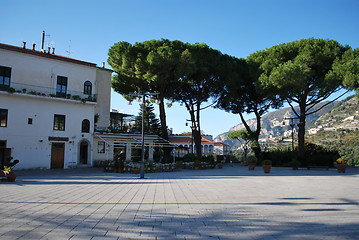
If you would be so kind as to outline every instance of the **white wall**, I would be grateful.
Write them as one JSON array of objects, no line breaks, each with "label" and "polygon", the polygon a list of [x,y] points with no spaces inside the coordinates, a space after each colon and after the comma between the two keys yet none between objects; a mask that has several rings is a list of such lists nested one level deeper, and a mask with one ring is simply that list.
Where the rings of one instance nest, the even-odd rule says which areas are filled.
[{"label": "white wall", "polygon": [[[49,137],[68,137],[70,141],[64,141],[65,145],[65,154],[64,167],[67,168],[73,162],[78,162],[79,158],[79,143],[82,139],[86,139],[90,144],[89,148],[93,148],[93,127],[94,105],[77,101],[63,99],[29,95],[23,94],[0,92],[0,108],[8,109],[8,122],[7,127],[0,127],[0,140],[7,140],[7,147],[12,149],[12,157],[21,161],[15,168],[50,168],[51,160],[51,147],[52,141],[49,141]],[[66,115],[65,131],[59,131],[53,130],[54,114]],[[90,120],[91,125],[90,133],[81,133],[82,119]],[[33,119],[33,125],[28,125],[28,117]],[[90,157],[89,164],[91,163]]]},{"label": "white wall", "polygon": [[42,87],[48,89],[56,90],[57,76],[64,76],[68,78],[68,91],[74,91],[79,93],[83,92],[84,81],[90,81],[95,87],[96,79],[96,67],[87,66],[63,61],[56,60],[44,57],[37,56],[16,52],[0,49],[0,65],[12,68],[11,81],[12,83],[23,84]]}]

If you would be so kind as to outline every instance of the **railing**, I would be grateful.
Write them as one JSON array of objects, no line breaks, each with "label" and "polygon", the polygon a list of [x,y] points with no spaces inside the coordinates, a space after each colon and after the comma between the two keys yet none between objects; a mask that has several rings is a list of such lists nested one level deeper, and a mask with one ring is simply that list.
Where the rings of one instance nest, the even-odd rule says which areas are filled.
[{"label": "railing", "polygon": [[66,93],[58,93],[55,88],[49,88],[31,85],[11,82],[10,86],[0,85],[0,91],[6,91],[10,93],[17,93],[34,95],[46,97],[51,97],[67,99],[76,100],[86,102],[84,101],[97,102],[97,95],[95,94],[85,94],[82,92],[75,91],[71,91],[67,90]]}]

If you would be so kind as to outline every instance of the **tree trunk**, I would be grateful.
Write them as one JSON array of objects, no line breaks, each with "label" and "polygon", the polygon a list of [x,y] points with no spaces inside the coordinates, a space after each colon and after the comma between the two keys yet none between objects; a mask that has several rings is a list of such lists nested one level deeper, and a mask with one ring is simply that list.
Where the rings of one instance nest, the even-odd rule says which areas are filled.
[{"label": "tree trunk", "polygon": [[167,140],[169,139],[167,128],[166,117],[164,101],[164,98],[161,94],[159,97],[160,104],[159,102],[159,111],[161,126],[161,137]]},{"label": "tree trunk", "polygon": [[241,120],[252,139],[252,142],[251,147],[255,154],[255,155],[259,161],[262,161],[262,154],[260,146],[258,141],[259,139],[259,135],[261,128],[261,118],[259,114],[255,114],[256,116],[257,125],[257,129],[256,130],[252,130],[247,123],[244,118],[242,113],[239,113]]},{"label": "tree trunk", "polygon": [[299,122],[298,127],[298,145],[299,155],[300,157],[304,157],[305,151],[305,133],[306,115],[306,104],[299,104],[300,110]]}]

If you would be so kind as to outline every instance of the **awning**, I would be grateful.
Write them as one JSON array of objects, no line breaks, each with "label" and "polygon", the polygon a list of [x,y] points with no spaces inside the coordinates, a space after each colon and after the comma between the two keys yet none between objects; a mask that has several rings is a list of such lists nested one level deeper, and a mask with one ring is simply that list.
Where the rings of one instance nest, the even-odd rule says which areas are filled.
[{"label": "awning", "polygon": [[[108,133],[104,134],[99,133],[95,133],[94,136],[100,139],[110,145],[116,147],[123,147],[130,143],[132,147],[136,148],[137,147],[141,148],[142,144],[142,138],[141,134],[116,134]],[[144,135],[144,145],[146,146],[161,147],[167,147],[174,148],[175,146],[170,142],[162,138],[157,135]]]}]

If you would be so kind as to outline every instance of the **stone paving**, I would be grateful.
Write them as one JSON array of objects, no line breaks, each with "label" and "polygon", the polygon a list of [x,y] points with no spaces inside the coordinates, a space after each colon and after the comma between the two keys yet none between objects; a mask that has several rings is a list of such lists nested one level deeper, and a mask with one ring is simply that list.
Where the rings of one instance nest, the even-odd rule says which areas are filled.
[{"label": "stone paving", "polygon": [[338,174],[335,169],[325,170],[304,170],[295,171],[284,168],[274,168],[270,174],[264,174],[260,168],[250,172],[244,167],[226,165],[223,169],[197,170],[185,170],[181,172],[146,173],[146,179],[140,179],[139,175],[129,174],[103,173],[98,169],[47,171],[18,171],[18,180],[14,183],[0,182],[0,240],[27,239],[69,239],[73,240],[128,239],[211,239],[224,240],[249,239],[359,239],[359,169],[350,168],[346,174]]}]

